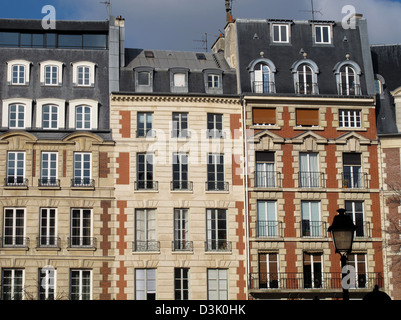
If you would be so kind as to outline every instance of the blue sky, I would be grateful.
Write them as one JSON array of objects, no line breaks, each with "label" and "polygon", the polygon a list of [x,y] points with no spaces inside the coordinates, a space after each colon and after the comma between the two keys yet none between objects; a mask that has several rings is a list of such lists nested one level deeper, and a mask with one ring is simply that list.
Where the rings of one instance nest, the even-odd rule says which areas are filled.
[{"label": "blue sky", "polygon": [[[112,0],[114,15],[122,15],[126,20],[127,46],[148,49],[186,50],[195,50],[202,45],[198,40],[204,39],[204,33],[208,34],[209,47],[225,25],[225,11],[224,0]],[[320,12],[316,14],[316,19],[341,21],[344,15],[341,11],[344,5],[353,5],[358,13],[362,13],[368,21],[370,40],[372,44],[386,44],[401,43],[401,0],[314,0],[314,8]],[[106,0],[1,0],[0,7],[0,18],[20,18],[41,19],[45,16],[41,12],[43,5],[53,5],[56,9],[56,18],[62,20],[107,20],[107,13],[106,6],[100,3]],[[311,18],[311,13],[305,12],[311,8],[310,0],[234,0],[233,7],[233,18],[257,18],[298,19],[305,20]]]}]

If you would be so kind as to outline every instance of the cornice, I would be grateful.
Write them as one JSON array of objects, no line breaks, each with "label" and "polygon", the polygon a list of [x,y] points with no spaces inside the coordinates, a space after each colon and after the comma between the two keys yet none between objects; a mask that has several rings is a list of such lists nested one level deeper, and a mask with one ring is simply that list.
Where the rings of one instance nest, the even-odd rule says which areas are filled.
[{"label": "cornice", "polygon": [[193,103],[203,103],[224,104],[228,104],[241,105],[239,97],[210,96],[202,96],[180,95],[137,95],[115,94],[111,94],[111,102],[156,102]]}]

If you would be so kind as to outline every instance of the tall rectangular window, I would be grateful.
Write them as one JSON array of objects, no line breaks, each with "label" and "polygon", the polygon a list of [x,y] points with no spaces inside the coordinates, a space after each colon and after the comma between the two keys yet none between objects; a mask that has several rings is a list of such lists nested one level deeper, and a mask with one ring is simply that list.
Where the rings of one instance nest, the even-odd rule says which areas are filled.
[{"label": "tall rectangular window", "polygon": [[274,24],[273,27],[273,42],[278,43],[287,43],[289,42],[289,38],[288,34],[289,26],[286,24]]},{"label": "tall rectangular window", "polygon": [[310,188],[315,188],[321,186],[321,175],[319,171],[318,162],[318,153],[300,153],[299,156],[300,163],[299,182],[299,187]]},{"label": "tall rectangular window", "polygon": [[218,191],[227,190],[227,185],[224,179],[224,154],[208,154],[207,173],[207,190]]},{"label": "tall rectangular window", "polygon": [[274,253],[259,253],[259,287],[260,289],[264,288],[268,288],[272,289],[279,288],[278,260],[278,254],[273,252]]},{"label": "tall rectangular window", "polygon": [[41,247],[54,247],[58,245],[57,241],[56,228],[56,216],[57,208],[40,208],[40,222],[39,237],[39,241],[38,245]]},{"label": "tall rectangular window", "polygon": [[135,300],[156,300],[156,269],[135,269]]},{"label": "tall rectangular window", "polygon": [[18,85],[25,84],[25,66],[23,65],[13,65],[12,68],[12,84],[16,84]]},{"label": "tall rectangular window", "polygon": [[42,128],[45,129],[57,129],[58,127],[58,106],[52,105],[44,105],[42,109]]},{"label": "tall rectangular window", "polygon": [[345,205],[346,215],[349,215],[353,221],[357,228],[355,232],[355,236],[358,237],[363,237],[367,236],[366,232],[364,214],[364,208],[363,210],[364,202],[362,201],[345,201]]},{"label": "tall rectangular window", "polygon": [[255,153],[256,162],[255,181],[255,187],[268,188],[276,187],[276,183],[275,160],[275,156],[274,152],[260,151]]},{"label": "tall rectangular window", "polygon": [[81,106],[77,106],[75,110],[75,121],[76,129],[89,130],[92,128],[92,109],[90,106],[82,105]]},{"label": "tall rectangular window", "polygon": [[88,66],[78,66],[77,69],[77,84],[81,86],[89,86],[91,85],[90,76],[90,69],[92,69]]},{"label": "tall rectangular window", "polygon": [[276,237],[278,234],[278,225],[276,209],[276,201],[272,201],[259,200],[257,203],[257,217],[258,233],[258,237]]},{"label": "tall rectangular window", "polygon": [[356,286],[353,288],[366,288],[367,284],[367,271],[366,258],[366,254],[362,253],[358,253],[358,254],[354,253],[356,254],[349,254],[348,257],[347,264],[353,267],[354,267],[355,273],[355,282]]},{"label": "tall rectangular window", "polygon": [[19,104],[13,104],[9,106],[9,122],[8,124],[10,129],[21,129],[25,128],[25,105]]},{"label": "tall rectangular window", "polygon": [[135,214],[135,241],[133,251],[159,251],[159,244],[157,240],[156,225],[156,210],[152,209],[136,209]]},{"label": "tall rectangular window", "polygon": [[74,157],[73,186],[78,187],[93,187],[92,174],[92,153],[87,153],[75,152]]},{"label": "tall rectangular window", "polygon": [[56,295],[55,291],[56,287],[56,270],[52,268],[41,268],[40,270],[39,268],[38,299],[41,300],[55,300]]},{"label": "tall rectangular window", "polygon": [[175,294],[175,300],[188,300],[189,298],[189,268],[175,268],[174,271]]},{"label": "tall rectangular window", "polygon": [[26,247],[25,230],[25,208],[4,208],[3,233],[3,241],[2,245],[5,247]]},{"label": "tall rectangular window", "polygon": [[172,115],[172,137],[175,138],[184,138],[189,136],[188,127],[188,113],[178,112],[174,112]]},{"label": "tall rectangular window", "polygon": [[45,67],[45,84],[48,85],[57,85],[58,83],[58,68],[59,67],[50,65]]},{"label": "tall rectangular window", "polygon": [[40,186],[59,186],[58,177],[58,153],[56,152],[42,152],[41,157],[41,171]]},{"label": "tall rectangular window", "polygon": [[25,152],[8,152],[7,157],[7,177],[6,184],[9,186],[26,186],[25,175]]},{"label": "tall rectangular window", "polygon": [[136,190],[147,190],[158,189],[155,180],[154,182],[153,162],[153,158],[154,158],[153,154],[147,153],[137,153],[137,173]]},{"label": "tall rectangular window", "polygon": [[184,251],[189,251],[193,249],[189,240],[189,210],[187,209],[176,208],[174,211],[174,250],[177,251],[183,250]]},{"label": "tall rectangular window", "polygon": [[208,77],[208,88],[219,88],[220,86],[220,80],[219,82],[220,76],[216,74],[209,74]]},{"label": "tall rectangular window", "polygon": [[339,127],[348,128],[361,128],[361,111],[359,110],[339,110]]},{"label": "tall rectangular window", "polygon": [[92,234],[92,209],[71,209],[71,228],[70,247],[93,247],[94,245]]},{"label": "tall rectangular window", "polygon": [[24,300],[24,269],[2,269],[2,279],[1,283],[2,291],[2,300]]},{"label": "tall rectangular window", "polygon": [[320,201],[301,201],[302,226],[302,237],[322,237],[322,224],[320,216]]},{"label": "tall rectangular window", "polygon": [[70,300],[92,300],[92,270],[76,269],[72,269],[70,272]]},{"label": "tall rectangular window", "polygon": [[208,296],[208,300],[228,300],[228,274],[227,269],[207,269]]},{"label": "tall rectangular window", "polygon": [[210,138],[222,138],[224,137],[223,132],[223,116],[222,114],[208,113],[207,116],[207,137]]},{"label": "tall rectangular window", "polygon": [[137,117],[137,137],[153,137],[154,135],[152,128],[153,118],[153,113],[149,112],[138,112]]},{"label": "tall rectangular window", "polygon": [[206,239],[206,251],[230,251],[231,249],[228,241],[227,240],[227,218],[225,209],[207,209],[206,214],[207,214]]},{"label": "tall rectangular window", "polygon": [[363,181],[363,176],[361,168],[361,153],[343,153],[343,188],[364,188]]},{"label": "tall rectangular window", "polygon": [[330,35],[331,30],[330,26],[327,26],[321,25],[319,26],[315,26],[315,43],[320,44],[330,44],[331,42],[331,33]]},{"label": "tall rectangular window", "polygon": [[173,153],[173,173],[172,190],[186,190],[190,189],[190,187],[188,179],[188,154],[184,153]]},{"label": "tall rectangular window", "polygon": [[304,288],[322,288],[322,260],[323,256],[322,253],[314,252],[308,253],[310,252],[304,252],[303,257],[304,261],[303,262],[304,284]]}]

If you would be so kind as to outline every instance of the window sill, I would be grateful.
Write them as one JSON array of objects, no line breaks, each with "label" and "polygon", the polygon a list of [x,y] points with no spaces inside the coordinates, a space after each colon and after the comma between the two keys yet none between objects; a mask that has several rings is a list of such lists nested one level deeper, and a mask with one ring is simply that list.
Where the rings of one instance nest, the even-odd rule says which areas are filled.
[{"label": "window sill", "polygon": [[61,248],[59,247],[55,247],[47,246],[49,247],[44,246],[42,247],[37,247],[35,248],[37,252],[38,251],[61,251]]},{"label": "window sill", "polygon": [[94,191],[95,189],[95,187],[71,187],[71,190],[78,191]]},{"label": "window sill", "polygon": [[270,129],[277,130],[281,129],[281,127],[277,125],[251,125],[250,128],[253,129]]},{"label": "window sill", "polygon": [[292,128],[295,130],[305,131],[308,130],[317,131],[321,131],[325,130],[325,128],[320,126],[296,126]]},{"label": "window sill", "polygon": [[38,190],[61,190],[61,187],[59,186],[40,186],[39,185]]},{"label": "window sill", "polygon": [[193,192],[193,190],[186,190],[182,189],[180,190],[172,190],[169,192],[174,193],[185,193],[192,194]]},{"label": "window sill", "polygon": [[227,255],[231,255],[232,253],[232,251],[228,251],[220,250],[222,251],[215,250],[217,251],[205,251],[205,255],[220,255],[222,254]]},{"label": "window sill", "polygon": [[142,255],[157,254],[161,254],[161,252],[159,251],[132,251],[132,255]]},{"label": "window sill", "polygon": [[28,186],[4,186],[4,189],[7,190],[28,190]]},{"label": "window sill", "polygon": [[358,131],[365,132],[368,130],[365,128],[355,128],[341,127],[337,127],[336,130],[339,131]]},{"label": "window sill", "polygon": [[95,251],[98,249],[95,247],[69,247],[68,246],[67,251]]}]

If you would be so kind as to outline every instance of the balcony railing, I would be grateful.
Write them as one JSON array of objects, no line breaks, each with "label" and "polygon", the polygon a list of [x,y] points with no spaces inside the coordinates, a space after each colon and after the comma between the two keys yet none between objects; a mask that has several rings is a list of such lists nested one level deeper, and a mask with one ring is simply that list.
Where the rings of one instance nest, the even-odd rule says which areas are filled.
[{"label": "balcony railing", "polygon": [[132,248],[133,252],[145,252],[160,251],[160,242],[158,241],[148,240],[150,241],[144,241],[136,240],[138,241],[134,241],[133,244]]},{"label": "balcony railing", "polygon": [[158,190],[158,181],[148,180],[139,180],[134,182],[134,186],[135,190]]},{"label": "balcony railing", "polygon": [[152,129],[140,129],[136,131],[136,137],[139,138],[155,138],[156,136],[156,131]]},{"label": "balcony railing", "polygon": [[266,171],[258,170],[256,171],[255,172],[255,187],[258,188],[280,188],[281,186],[281,172],[273,171]]},{"label": "balcony railing", "polygon": [[232,245],[231,241],[221,240],[207,240],[209,241],[205,241],[205,251],[211,252],[215,251],[222,252],[230,252],[232,249]]},{"label": "balcony railing", "polygon": [[206,184],[206,191],[228,191],[229,189],[229,183],[225,181],[207,181]]},{"label": "balcony railing", "polygon": [[354,235],[355,237],[355,239],[362,238],[371,238],[371,234],[372,230],[371,227],[370,222],[366,222],[358,223],[357,221],[356,226],[357,227]]},{"label": "balcony railing", "polygon": [[193,189],[193,182],[191,181],[184,181],[180,180],[182,181],[171,181],[171,190],[183,190],[192,191]]},{"label": "balcony railing", "polygon": [[38,186],[41,187],[60,187],[60,181],[59,179],[51,178],[42,178],[38,180]]},{"label": "balcony railing", "polygon": [[301,228],[302,232],[301,236],[305,238],[326,238],[327,236],[327,223],[325,222],[320,221],[302,220],[301,223]]},{"label": "balcony railing", "polygon": [[29,247],[29,243],[30,241],[28,237],[18,236],[5,236],[1,238],[0,239],[0,243],[2,248],[27,248]]},{"label": "balcony railing", "polygon": [[71,186],[74,187],[79,187],[90,188],[95,186],[95,181],[94,179],[86,178],[75,178],[71,179]]},{"label": "balcony railing", "polygon": [[279,221],[268,221],[258,220],[257,223],[257,237],[260,238],[272,238],[283,237],[283,223]]},{"label": "balcony railing", "polygon": [[256,93],[264,93],[266,94],[275,93],[275,83],[273,82],[257,81],[253,81],[253,92]]},{"label": "balcony railing", "polygon": [[8,177],[6,178],[5,179],[5,186],[16,187],[27,187],[28,185],[28,179],[26,179],[22,177]]},{"label": "balcony railing", "polygon": [[299,94],[309,95],[318,94],[318,87],[317,83],[311,83],[297,82],[296,85],[296,93]]},{"label": "balcony railing", "polygon": [[[304,273],[251,273],[249,280],[249,288],[255,290],[272,290],[276,289],[283,290],[292,290],[315,289],[331,290],[342,289],[342,273],[319,273],[311,274],[309,271]],[[349,289],[373,289],[375,285],[383,288],[383,275],[380,273],[365,273],[355,275],[355,286]]]},{"label": "balcony railing", "polygon": [[353,173],[347,172],[343,172],[342,175],[342,184],[343,188],[352,189],[364,189],[369,188],[368,183],[368,177],[367,173],[357,172]]},{"label": "balcony railing", "polygon": [[172,250],[175,251],[193,251],[193,241],[181,240],[175,240],[173,241],[172,242]]},{"label": "balcony railing", "polygon": [[350,96],[358,96],[362,94],[361,90],[361,86],[358,84],[353,84],[349,85],[345,84],[340,84],[338,85],[339,91],[339,95]]},{"label": "balcony railing", "polygon": [[37,237],[36,240],[37,244],[36,245],[37,248],[61,248],[61,241],[60,237],[59,237],[53,236],[55,237]]},{"label": "balcony railing", "polygon": [[299,172],[299,187],[302,188],[324,188],[325,186],[325,178],[324,173],[320,172]]},{"label": "balcony railing", "polygon": [[89,248],[96,249],[97,247],[97,238],[93,237],[78,237],[72,236],[74,237],[70,237],[67,239],[68,243],[68,248]]}]

